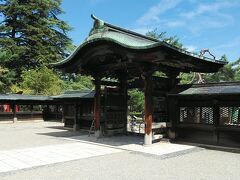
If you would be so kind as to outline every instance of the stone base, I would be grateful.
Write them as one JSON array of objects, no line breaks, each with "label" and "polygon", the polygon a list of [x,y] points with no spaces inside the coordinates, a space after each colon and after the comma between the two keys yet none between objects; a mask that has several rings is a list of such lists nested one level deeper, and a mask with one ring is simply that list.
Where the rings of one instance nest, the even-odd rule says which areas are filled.
[{"label": "stone base", "polygon": [[175,131],[173,131],[169,129],[168,131],[168,135],[169,139],[175,139],[176,138],[176,134]]},{"label": "stone base", "polygon": [[102,134],[100,130],[96,130],[94,133],[94,135],[97,139],[98,138],[102,137]]},{"label": "stone base", "polygon": [[115,129],[111,130],[107,129],[109,130],[106,130],[104,135],[108,136],[112,136],[120,134],[126,134],[126,128],[118,128],[120,129]]},{"label": "stone base", "polygon": [[13,123],[16,123],[18,121],[17,117],[14,117],[13,119]]},{"label": "stone base", "polygon": [[149,134],[145,134],[144,139],[144,145],[151,145],[152,143],[152,132],[148,135]]},{"label": "stone base", "polygon": [[73,126],[73,131],[75,131],[79,130],[79,125],[75,124]]}]

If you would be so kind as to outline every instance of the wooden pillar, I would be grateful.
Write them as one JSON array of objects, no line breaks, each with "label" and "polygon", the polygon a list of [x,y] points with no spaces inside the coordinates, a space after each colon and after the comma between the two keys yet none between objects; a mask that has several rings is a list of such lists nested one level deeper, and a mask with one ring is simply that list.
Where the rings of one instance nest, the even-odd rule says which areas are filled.
[{"label": "wooden pillar", "polygon": [[218,107],[218,102],[219,101],[215,100],[213,102],[213,123],[215,128],[213,133],[214,133],[213,135],[215,143],[217,143],[218,145],[219,141],[219,133],[218,129],[220,117],[219,106]]},{"label": "wooden pillar", "polygon": [[58,119],[58,112],[59,106],[57,104],[56,106],[55,113],[56,111],[55,117],[56,122]]},{"label": "wooden pillar", "polygon": [[78,117],[78,104],[76,103],[74,107],[75,111],[74,109],[74,119],[73,130],[76,131],[78,130],[78,123],[77,125]]},{"label": "wooden pillar", "polygon": [[17,121],[16,109],[16,105],[14,104],[12,104],[12,108],[13,116],[13,123],[16,123]]},{"label": "wooden pillar", "polygon": [[94,108],[94,115],[95,131],[95,135],[96,137],[100,137],[101,136],[100,127],[101,110],[101,78],[99,77],[95,77],[95,91]]},{"label": "wooden pillar", "polygon": [[65,115],[64,110],[65,112],[65,106],[63,102],[62,107],[62,123],[65,123]]},{"label": "wooden pillar", "polygon": [[123,92],[124,96],[123,103],[124,101],[124,105],[125,117],[123,117],[124,119],[124,121],[126,124],[124,131],[124,133],[127,133],[127,125],[128,121],[127,123],[128,111],[128,101],[127,97],[128,98],[127,83],[127,72],[123,72],[121,75],[121,80],[120,78],[121,84],[121,88]]},{"label": "wooden pillar", "polygon": [[171,97],[169,97],[167,102],[168,106],[168,119],[170,123],[171,121],[172,127],[168,129],[168,137],[171,139],[175,139],[177,136],[177,126],[179,122],[178,123],[179,119],[180,114],[179,116],[179,114],[178,99]]},{"label": "wooden pillar", "polygon": [[152,130],[153,112],[153,107],[152,88],[153,90],[152,83],[152,74],[148,73],[145,77],[145,86],[144,90],[145,100],[145,132],[144,141],[144,145],[151,145],[152,143]]},{"label": "wooden pillar", "polygon": [[164,73],[167,75],[167,76],[170,82],[170,88],[169,86],[168,91],[170,91],[172,89],[179,83],[180,79],[177,79],[178,75],[179,77],[180,72],[176,71],[177,72],[171,71],[167,72]]},{"label": "wooden pillar", "polygon": [[33,118],[33,105],[30,105],[31,117],[32,120]]}]

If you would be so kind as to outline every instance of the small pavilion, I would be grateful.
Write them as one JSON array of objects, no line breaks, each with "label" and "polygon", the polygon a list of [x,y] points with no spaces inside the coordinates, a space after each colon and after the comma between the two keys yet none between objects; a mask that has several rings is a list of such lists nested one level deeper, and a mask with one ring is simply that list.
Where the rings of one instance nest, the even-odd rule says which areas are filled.
[{"label": "small pavilion", "polygon": [[[143,88],[145,96],[145,133],[144,142],[146,145],[152,143],[152,131],[154,119],[159,119],[166,112],[168,108],[163,106],[166,100],[166,94],[174,88],[179,81],[178,76],[180,72],[194,72],[211,73],[216,72],[225,65],[225,62],[205,57],[191,53],[183,49],[174,46],[164,41],[160,41],[156,39],[110,24],[99,19],[92,15],[94,21],[94,25],[85,41],[67,58],[54,64],[55,67],[69,73],[79,73],[83,75],[91,75],[94,79],[95,88],[94,109],[95,135],[100,137],[103,130],[106,132],[111,129],[126,125],[127,119],[127,90],[130,88]],[[162,71],[167,77],[163,78],[153,76],[155,71]],[[102,81],[102,78],[117,79],[117,82]],[[103,92],[106,98],[104,103],[100,100]],[[106,85],[104,91],[101,90],[101,85]],[[154,99],[158,99],[156,103]],[[117,94],[119,96],[113,96]]]}]

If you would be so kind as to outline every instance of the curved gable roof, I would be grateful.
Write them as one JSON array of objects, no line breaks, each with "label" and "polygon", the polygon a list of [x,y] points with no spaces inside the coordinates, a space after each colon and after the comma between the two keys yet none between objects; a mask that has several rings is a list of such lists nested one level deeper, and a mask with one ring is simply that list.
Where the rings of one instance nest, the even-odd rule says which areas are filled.
[{"label": "curved gable roof", "polygon": [[[155,69],[163,67],[172,69],[181,72],[187,72],[191,71],[200,72],[217,72],[226,62],[208,58],[197,55],[162,41],[133,32],[107,23],[91,15],[94,20],[94,25],[89,35],[81,45],[67,58],[53,65],[58,68],[63,69],[68,72],[78,72],[88,74],[92,74],[93,71],[103,71],[108,69],[112,70],[122,68],[131,68],[137,64],[144,66],[147,64]],[[104,66],[107,68],[102,68]]]}]

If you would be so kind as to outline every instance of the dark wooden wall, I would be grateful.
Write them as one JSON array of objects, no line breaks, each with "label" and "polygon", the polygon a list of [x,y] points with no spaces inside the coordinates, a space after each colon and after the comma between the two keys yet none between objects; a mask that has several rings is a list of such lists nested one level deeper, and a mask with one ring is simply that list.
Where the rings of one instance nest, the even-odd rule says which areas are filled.
[{"label": "dark wooden wall", "polygon": [[209,96],[205,97],[197,96],[191,97],[168,97],[169,114],[169,118],[172,123],[172,130],[175,131],[177,140],[187,141],[199,143],[218,145],[235,146],[240,146],[240,102],[238,98],[224,96],[213,97]]}]

